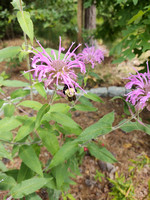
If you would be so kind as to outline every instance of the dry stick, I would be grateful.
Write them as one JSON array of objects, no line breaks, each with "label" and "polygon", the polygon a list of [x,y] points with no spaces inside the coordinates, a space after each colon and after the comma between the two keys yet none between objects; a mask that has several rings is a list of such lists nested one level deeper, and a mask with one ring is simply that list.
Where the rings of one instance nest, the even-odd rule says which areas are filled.
[{"label": "dry stick", "polygon": [[128,197],[130,191],[132,186],[132,184],[130,184],[130,186],[125,195],[125,198]]},{"label": "dry stick", "polygon": [[18,109],[27,115],[29,115],[29,113],[27,112],[19,106],[18,105]]}]

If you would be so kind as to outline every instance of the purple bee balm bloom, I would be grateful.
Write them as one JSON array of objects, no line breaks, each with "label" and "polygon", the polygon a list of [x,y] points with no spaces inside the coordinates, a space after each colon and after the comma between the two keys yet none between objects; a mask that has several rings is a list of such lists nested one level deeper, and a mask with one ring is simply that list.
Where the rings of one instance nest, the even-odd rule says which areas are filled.
[{"label": "purple bee balm bloom", "polygon": [[[148,63],[147,61],[147,72],[143,73],[139,73],[138,70],[136,75],[132,75],[131,73],[131,76],[127,78],[127,79],[131,80],[124,86],[128,89],[131,89],[133,90],[126,95],[127,96],[126,101],[128,101],[132,104],[135,105],[136,110],[141,110],[145,108],[146,107],[150,112],[150,75]],[[132,89],[133,87],[135,89]]]},{"label": "purple bee balm bloom", "polygon": [[86,64],[91,64],[93,69],[95,65],[95,64],[99,63],[99,65],[102,61],[103,59],[104,61],[104,55],[103,51],[99,49],[95,49],[95,47],[94,46],[90,47],[87,46],[87,44],[85,44],[86,48],[84,48],[82,52],[77,55],[77,57],[78,59]]},{"label": "purple bee balm bloom", "polygon": [[36,53],[33,51],[31,52],[35,54],[33,58],[32,59],[32,63],[31,65],[33,69],[32,69],[27,72],[32,71],[34,71],[33,77],[35,78],[37,77],[39,81],[40,82],[44,82],[46,88],[55,89],[58,85],[62,85],[66,84],[69,88],[79,88],[83,90],[76,81],[77,77],[74,70],[76,68],[80,68],[81,73],[85,73],[86,72],[85,65],[82,61],[79,61],[76,57],[75,51],[80,45],[80,44],[71,52],[70,50],[74,44],[73,42],[66,54],[65,53],[63,59],[60,59],[61,52],[65,50],[61,45],[61,36],[60,39],[58,54],[57,58],[54,50],[51,51],[52,56],[53,54],[54,59],[48,54],[38,41],[37,42],[41,48],[43,52],[39,52],[39,51],[35,49]]}]

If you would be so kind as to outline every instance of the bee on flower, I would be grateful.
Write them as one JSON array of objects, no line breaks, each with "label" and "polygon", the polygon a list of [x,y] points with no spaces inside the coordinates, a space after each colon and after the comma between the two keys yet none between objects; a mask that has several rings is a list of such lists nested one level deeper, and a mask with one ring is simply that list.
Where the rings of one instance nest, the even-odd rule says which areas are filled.
[{"label": "bee on flower", "polygon": [[68,51],[64,55],[63,59],[61,59],[61,52],[65,50],[61,45],[61,37],[60,37],[58,56],[56,56],[56,54],[54,50],[51,51],[51,57],[37,40],[37,42],[41,48],[43,52],[39,52],[36,48],[34,51],[30,51],[34,54],[31,65],[33,69],[32,69],[26,72],[33,71],[33,77],[38,79],[39,82],[44,82],[45,88],[53,89],[57,89],[59,85],[63,85],[61,86],[67,85],[68,89],[73,88],[75,93],[76,91],[75,87],[76,88],[78,88],[84,91],[79,85],[76,80],[77,80],[77,76],[75,73],[75,68],[79,68],[82,74],[86,72],[86,70],[84,62],[79,60],[76,55],[75,52],[80,45],[80,44],[75,48],[71,51],[72,46],[73,48],[74,43],[69,47]]}]

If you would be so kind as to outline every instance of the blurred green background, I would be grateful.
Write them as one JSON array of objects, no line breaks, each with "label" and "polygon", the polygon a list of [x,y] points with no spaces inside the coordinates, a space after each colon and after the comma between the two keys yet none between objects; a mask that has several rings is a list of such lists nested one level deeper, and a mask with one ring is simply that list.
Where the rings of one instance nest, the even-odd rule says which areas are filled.
[{"label": "blurred green background", "polygon": [[[116,62],[121,62],[126,59],[133,59],[136,55],[138,56],[150,49],[149,37],[150,33],[150,1],[134,0],[82,0],[83,7],[82,11],[83,19],[82,33],[83,41],[87,43],[90,37],[94,37],[98,41],[102,41],[110,50],[111,48],[110,54],[115,56]],[[39,39],[45,41],[45,46],[53,48],[58,48],[58,37],[61,36],[68,41],[68,45],[73,41],[77,41],[78,25],[77,27],[78,22],[77,13],[78,4],[80,0],[31,0],[24,0],[24,10],[30,12],[31,18],[33,22],[34,26],[35,36]],[[14,39],[15,38],[22,37],[22,31],[17,21],[16,16],[16,10],[14,10],[10,0],[1,0],[0,7],[0,40]],[[93,4],[96,8],[96,19],[94,23],[96,28],[92,30],[86,28],[85,14],[87,9],[90,9]]]}]

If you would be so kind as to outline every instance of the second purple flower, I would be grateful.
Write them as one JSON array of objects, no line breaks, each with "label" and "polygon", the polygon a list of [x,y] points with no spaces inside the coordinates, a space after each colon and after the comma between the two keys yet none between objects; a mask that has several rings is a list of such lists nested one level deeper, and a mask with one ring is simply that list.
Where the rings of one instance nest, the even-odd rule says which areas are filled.
[{"label": "second purple flower", "polygon": [[92,47],[88,47],[88,45],[86,45],[86,49],[85,47],[82,52],[77,55],[78,59],[86,64],[91,64],[93,69],[94,67],[98,62],[99,64],[103,61],[101,60],[104,60],[104,54],[102,50],[98,49],[96,49],[93,45]]}]

